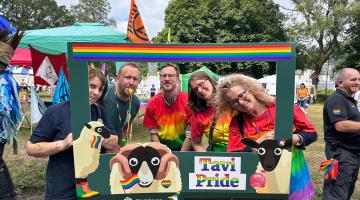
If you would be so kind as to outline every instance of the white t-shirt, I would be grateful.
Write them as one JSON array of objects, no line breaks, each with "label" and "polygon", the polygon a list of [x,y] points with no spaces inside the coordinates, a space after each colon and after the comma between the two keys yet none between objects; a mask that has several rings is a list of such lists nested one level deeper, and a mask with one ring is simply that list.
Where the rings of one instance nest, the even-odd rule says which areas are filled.
[{"label": "white t-shirt", "polygon": [[357,107],[359,110],[360,112],[360,90],[356,92],[354,96],[354,98],[357,102]]}]

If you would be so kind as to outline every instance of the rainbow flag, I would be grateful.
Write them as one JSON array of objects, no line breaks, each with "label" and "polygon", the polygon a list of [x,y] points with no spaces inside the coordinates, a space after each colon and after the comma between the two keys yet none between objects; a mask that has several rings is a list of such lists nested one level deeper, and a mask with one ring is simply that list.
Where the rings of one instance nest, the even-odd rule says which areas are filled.
[{"label": "rainbow flag", "polygon": [[336,178],[338,175],[338,167],[339,163],[338,160],[332,159],[328,160],[326,160],[322,161],[320,167],[319,166],[319,171],[323,174],[325,179],[336,179]]},{"label": "rainbow flag", "polygon": [[101,142],[101,136],[93,136],[93,139],[91,143],[91,148],[93,148],[98,149]]},{"label": "rainbow flag", "polygon": [[293,146],[292,151],[292,161],[291,168],[290,185],[289,200],[304,200],[311,199],[311,197],[315,194],[314,187],[312,183],[308,167],[307,166],[302,150],[299,149]]},{"label": "rainbow flag", "polygon": [[120,181],[123,188],[124,189],[128,189],[132,187],[136,184],[139,183],[139,179],[137,174],[134,174],[134,175],[127,179],[128,180]]},{"label": "rainbow flag", "polygon": [[74,60],[111,61],[117,60],[136,61],[154,62],[155,61],[160,62],[165,61],[169,62],[192,61],[196,62],[209,61],[266,61],[289,60],[293,57],[292,46],[290,43],[265,43],[253,45],[235,44],[154,44],[136,44],[132,43],[124,44],[77,44],[72,44],[72,56]]}]

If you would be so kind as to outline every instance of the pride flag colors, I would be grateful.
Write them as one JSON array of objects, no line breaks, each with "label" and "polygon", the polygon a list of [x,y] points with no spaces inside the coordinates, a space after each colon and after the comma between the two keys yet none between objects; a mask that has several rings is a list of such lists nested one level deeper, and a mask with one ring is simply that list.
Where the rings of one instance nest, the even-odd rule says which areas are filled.
[{"label": "pride flag colors", "polygon": [[145,44],[138,44],[131,43],[127,44],[72,44],[73,60],[87,60],[100,61],[107,60],[111,61],[115,60],[128,61],[147,61],[151,62],[158,61],[178,62],[183,61],[183,62],[190,61],[194,62],[211,61],[215,61],[219,62],[226,61],[266,61],[289,60],[292,58],[292,46],[288,43],[262,43],[256,45],[226,44]]},{"label": "pride flag colors", "polygon": [[129,178],[129,179],[122,181],[121,182],[122,187],[125,189],[129,189],[135,185],[135,184],[139,183],[139,179],[137,174],[134,174],[134,175]]}]

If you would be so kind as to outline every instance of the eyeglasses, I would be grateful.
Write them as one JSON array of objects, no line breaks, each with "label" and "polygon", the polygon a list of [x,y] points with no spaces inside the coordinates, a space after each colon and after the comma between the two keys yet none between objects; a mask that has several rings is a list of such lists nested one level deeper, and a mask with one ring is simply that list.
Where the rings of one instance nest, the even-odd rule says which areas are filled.
[{"label": "eyeglasses", "polygon": [[139,82],[139,78],[130,76],[119,76],[122,78],[127,81],[130,81],[131,79],[135,82],[138,83]]},{"label": "eyeglasses", "polygon": [[167,78],[165,77],[173,78],[177,76],[177,74],[160,74],[160,78]]},{"label": "eyeglasses", "polygon": [[237,107],[239,105],[239,101],[242,100],[243,100],[247,97],[247,93],[248,92],[244,91],[240,93],[237,98],[236,98],[232,100],[231,101],[231,106],[233,107]]},{"label": "eyeglasses", "polygon": [[208,80],[205,80],[197,84],[197,86],[191,89],[194,90],[195,92],[199,92],[199,88],[205,89],[206,88],[206,84]]}]

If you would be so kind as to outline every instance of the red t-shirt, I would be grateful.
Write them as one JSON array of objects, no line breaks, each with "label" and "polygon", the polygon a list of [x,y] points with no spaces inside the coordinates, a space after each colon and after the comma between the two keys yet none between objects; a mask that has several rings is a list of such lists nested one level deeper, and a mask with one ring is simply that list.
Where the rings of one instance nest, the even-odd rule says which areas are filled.
[{"label": "red t-shirt", "polygon": [[147,128],[154,129],[158,129],[158,133],[161,143],[165,144],[172,149],[179,149],[182,145],[185,138],[185,132],[186,124],[190,116],[190,110],[188,106],[187,107],[188,96],[186,93],[179,91],[178,95],[174,103],[169,106],[165,103],[164,96],[162,92],[157,94],[150,99],[147,105],[144,117],[143,125]]},{"label": "red t-shirt", "polygon": [[[244,130],[244,137],[249,138],[255,140],[259,138],[267,132],[269,131],[273,131],[275,127],[275,104],[271,104],[273,105],[268,106],[266,111],[258,117],[254,118],[252,122],[250,116],[244,114],[243,116],[244,126],[243,124]],[[227,148],[227,152],[238,151],[242,151],[245,145],[241,141],[242,138],[237,121],[237,117],[236,116],[232,118],[230,123],[229,134],[229,140]],[[304,113],[298,105],[294,105],[294,117],[293,126],[295,130],[300,130],[304,132],[316,132],[315,128],[311,122],[307,118]]]}]

